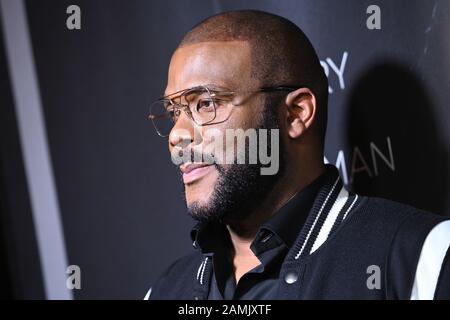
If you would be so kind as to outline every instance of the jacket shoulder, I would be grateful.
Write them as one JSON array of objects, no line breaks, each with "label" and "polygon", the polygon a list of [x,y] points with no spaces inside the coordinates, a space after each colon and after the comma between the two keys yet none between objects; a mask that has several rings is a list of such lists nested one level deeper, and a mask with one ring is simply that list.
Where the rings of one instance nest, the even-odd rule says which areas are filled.
[{"label": "jacket shoulder", "polygon": [[[392,231],[388,234],[384,234],[389,238],[388,254],[386,258],[385,272],[385,278],[387,282],[386,293],[386,297],[390,299],[409,299],[413,297],[415,292],[419,292],[418,296],[423,296],[424,289],[417,290],[417,281],[424,277],[420,273],[421,260],[432,261],[426,257],[426,240],[432,238],[438,227],[444,223],[448,225],[449,217],[441,216],[434,213],[405,204],[382,198],[371,197],[367,204],[369,210],[374,210],[383,221],[384,228]],[[447,251],[448,245],[448,240],[438,251],[437,243],[432,245],[432,254],[444,257]],[[435,263],[437,268],[434,276],[436,285],[442,263],[442,259]],[[433,295],[429,293],[428,298],[432,299]],[[427,278],[429,283],[430,276],[428,273]]]},{"label": "jacket shoulder", "polygon": [[[407,229],[413,227],[410,231],[414,233],[414,227],[420,227],[420,224],[428,223],[435,224],[448,219],[448,217],[444,217],[428,211],[403,203],[379,197],[369,197],[363,196],[365,200],[360,208],[366,213],[368,213],[376,219],[385,223],[394,224],[398,226],[402,225]],[[409,220],[409,224],[404,223]]]},{"label": "jacket shoulder", "polygon": [[414,207],[410,205],[383,198],[375,197],[364,197],[367,199],[361,207],[357,215],[366,228],[369,235],[371,230],[379,237],[383,237],[388,244],[391,250],[398,250],[404,253],[405,251],[416,251],[421,248],[422,244],[426,237],[433,227],[440,223],[449,219],[449,217],[441,216],[431,212]]}]

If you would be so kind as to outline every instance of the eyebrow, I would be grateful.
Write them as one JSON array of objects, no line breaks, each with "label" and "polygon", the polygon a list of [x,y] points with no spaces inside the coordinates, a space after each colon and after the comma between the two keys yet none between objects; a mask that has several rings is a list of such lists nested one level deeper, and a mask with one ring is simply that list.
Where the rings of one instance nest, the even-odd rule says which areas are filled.
[{"label": "eyebrow", "polygon": [[165,95],[160,97],[160,99],[167,99],[171,97],[172,96],[182,93],[186,91],[191,90],[196,88],[205,87],[210,90],[216,92],[220,91],[233,92],[233,90],[231,90],[228,88],[215,84],[203,84],[205,85],[200,85],[184,89],[181,90],[176,92]]}]

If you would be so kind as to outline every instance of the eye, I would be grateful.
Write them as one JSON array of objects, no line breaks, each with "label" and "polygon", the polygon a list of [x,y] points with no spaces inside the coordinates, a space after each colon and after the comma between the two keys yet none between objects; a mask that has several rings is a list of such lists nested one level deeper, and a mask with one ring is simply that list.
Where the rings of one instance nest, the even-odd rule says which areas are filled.
[{"label": "eye", "polygon": [[167,113],[168,114],[170,119],[175,123],[178,119],[181,112],[181,110],[180,109],[175,107],[172,105],[166,109]]},{"label": "eye", "polygon": [[196,110],[199,114],[200,113],[214,112],[215,108],[215,104],[214,100],[210,99],[200,99],[197,104],[196,106]]}]

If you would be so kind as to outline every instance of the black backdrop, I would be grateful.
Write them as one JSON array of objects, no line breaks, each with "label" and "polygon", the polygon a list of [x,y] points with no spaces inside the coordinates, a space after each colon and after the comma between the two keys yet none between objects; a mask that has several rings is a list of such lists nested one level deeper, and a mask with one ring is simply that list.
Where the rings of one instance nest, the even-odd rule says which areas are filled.
[{"label": "black backdrop", "polygon": [[[82,271],[81,290],[72,291],[75,299],[141,299],[157,276],[177,257],[192,249],[188,235],[192,222],[185,212],[180,181],[175,168],[170,161],[165,140],[156,136],[146,118],[149,103],[163,92],[170,55],[185,32],[201,20],[215,13],[235,9],[259,9],[282,15],[299,25],[311,39],[328,74],[330,87],[329,118],[325,155],[328,162],[336,164],[349,187],[361,193],[397,200],[444,215],[449,214],[450,200],[448,196],[450,135],[449,83],[450,73],[450,1],[350,1],[294,1],[236,1],[174,0],[156,1],[134,0],[29,0],[25,3],[59,207],[68,263],[79,265]],[[20,298],[47,298],[41,267],[43,259],[39,255],[22,157],[16,114],[12,96],[4,45],[0,42],[1,97],[1,161],[2,265],[3,295]],[[377,4],[381,10],[381,30],[369,30],[366,26],[367,6]],[[68,30],[66,8],[74,3],[81,8],[81,30]],[[343,70],[341,79],[333,69]]]}]

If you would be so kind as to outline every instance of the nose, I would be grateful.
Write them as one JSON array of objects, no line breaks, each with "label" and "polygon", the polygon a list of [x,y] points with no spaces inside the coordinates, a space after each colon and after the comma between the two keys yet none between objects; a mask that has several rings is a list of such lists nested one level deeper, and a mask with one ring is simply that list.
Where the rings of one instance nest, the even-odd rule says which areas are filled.
[{"label": "nose", "polygon": [[169,148],[171,152],[173,148],[185,149],[188,145],[194,142],[194,125],[187,115],[183,111],[179,117],[169,134]]}]

